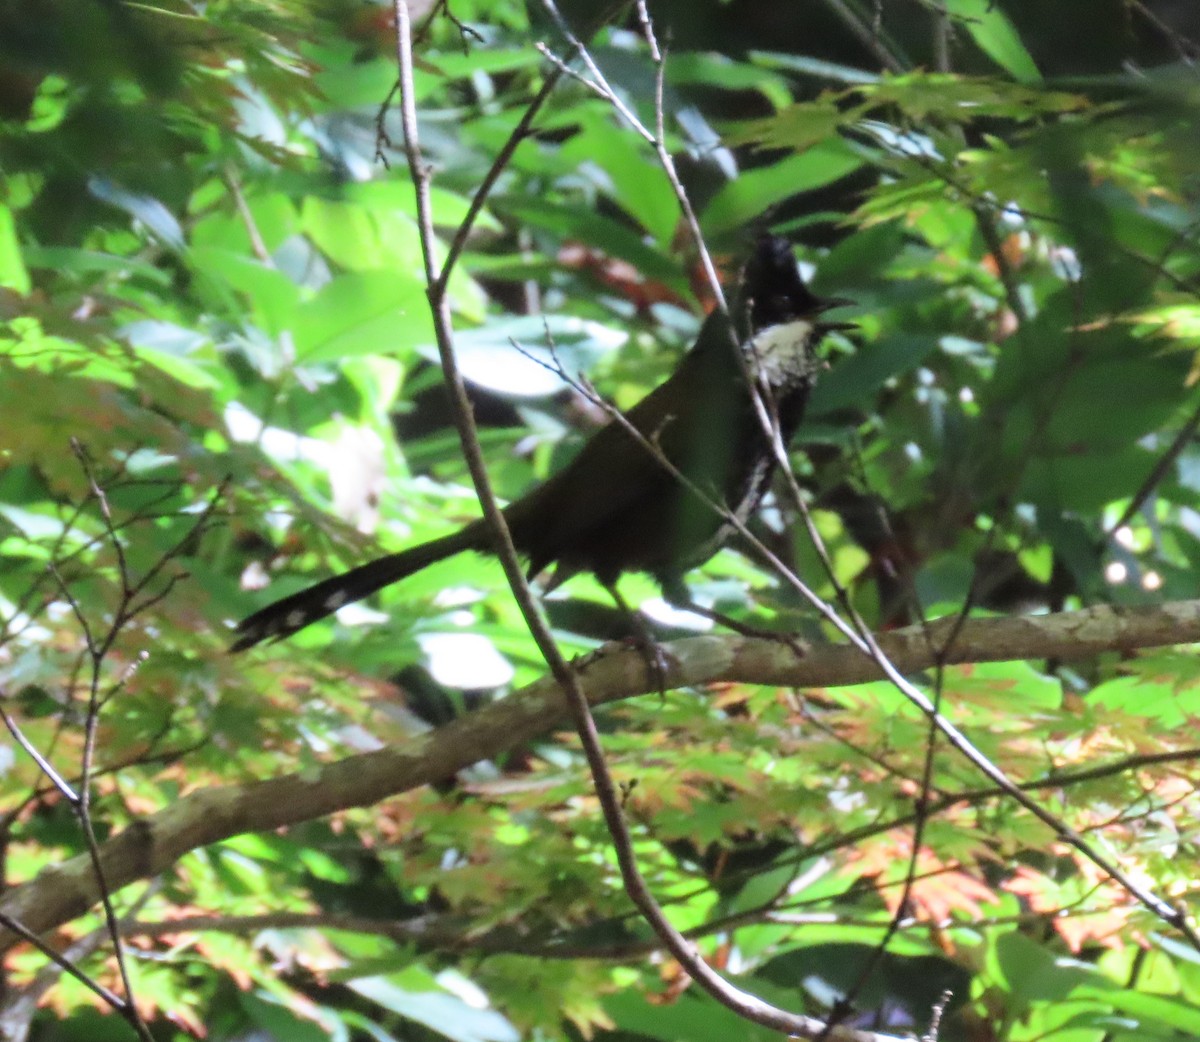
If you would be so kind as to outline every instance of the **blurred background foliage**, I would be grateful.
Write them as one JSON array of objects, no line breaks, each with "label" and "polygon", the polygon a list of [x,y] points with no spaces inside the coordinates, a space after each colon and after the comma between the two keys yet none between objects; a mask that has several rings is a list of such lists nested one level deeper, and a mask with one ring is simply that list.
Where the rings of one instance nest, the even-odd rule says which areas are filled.
[{"label": "blurred background foliage", "polygon": [[[69,778],[79,774],[86,700],[81,623],[111,628],[125,574],[148,580],[144,599],[105,652],[94,816],[105,834],[197,787],[271,776],[417,734],[539,676],[543,668],[493,562],[458,557],[281,644],[234,660],[222,654],[230,621],[339,567],[437,534],[477,512],[439,381],[395,109],[379,114],[395,78],[391,8],[364,1],[3,0],[0,30],[0,695],[27,738]],[[840,580],[871,624],[887,627],[960,611],[1003,613],[1191,598],[1200,561],[1200,391],[1196,388],[1200,247],[1200,15],[1191,0],[979,0],[777,3],[658,0],[650,9],[666,42],[665,129],[711,249],[730,273],[756,229],[787,233],[819,292],[852,297],[859,333],[836,339],[794,458]],[[559,734],[429,789],[274,835],[242,836],[184,857],[140,903],[147,924],[205,914],[206,929],[134,929],[130,962],[138,1002],[161,1039],[706,1039],[767,1036],[713,1005],[652,950],[622,891],[575,741]],[[713,961],[772,1002],[820,1015],[851,988],[895,910],[908,860],[927,728],[884,684],[796,693],[732,685],[717,692],[676,691],[607,709],[601,721],[652,889]],[[670,186],[645,145],[577,81],[564,82],[498,182],[451,286],[459,350],[498,491],[509,499],[552,471],[603,418],[543,366],[550,353],[626,407],[669,373],[710,304]],[[1200,956],[1012,804],[986,795],[956,803],[929,822],[903,927],[854,999],[856,1023],[896,1033],[925,1031],[943,990],[953,990],[942,1039],[1102,1041],[1200,1038]],[[943,678],[946,711],[1017,780],[1046,783],[1040,797],[1172,901],[1197,909],[1196,657],[1189,650],[956,668]],[[447,237],[548,67],[534,43],[566,52],[540,4],[456,0],[420,30],[417,88],[439,232]],[[4,884],[20,882],[84,848],[70,813],[30,759],[13,744],[2,752]],[[128,1037],[128,1028],[70,978],[45,991],[33,1020],[16,1001],[45,959],[20,947],[7,956],[6,1036],[64,1040]],[[731,549],[689,577],[698,600],[824,640],[796,598]],[[653,126],[654,68],[631,12],[595,35],[594,54],[622,97]],[[580,576],[547,604],[566,651],[585,651],[620,628],[601,589]],[[802,531],[777,503],[758,522],[763,536],[826,597],[834,593]],[[935,798],[979,789],[964,761],[939,749],[931,783]],[[671,636],[696,624],[666,612],[649,580],[630,576],[622,586]],[[122,543],[119,556],[72,438],[86,455]],[[97,928],[89,916],[59,930],[58,946]],[[104,947],[83,967],[113,985]],[[216,524],[195,529],[223,483]]]}]

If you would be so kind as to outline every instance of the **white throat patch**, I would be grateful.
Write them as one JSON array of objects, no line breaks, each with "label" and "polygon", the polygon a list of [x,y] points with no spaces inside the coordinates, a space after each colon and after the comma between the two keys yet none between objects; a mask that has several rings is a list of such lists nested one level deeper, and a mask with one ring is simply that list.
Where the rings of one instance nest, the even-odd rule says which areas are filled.
[{"label": "white throat patch", "polygon": [[814,330],[814,322],[803,319],[796,320],[771,326],[758,333],[747,346],[746,352],[752,376],[769,384],[783,384],[794,378],[809,376],[817,367],[815,360],[810,358],[806,346],[811,340]]}]

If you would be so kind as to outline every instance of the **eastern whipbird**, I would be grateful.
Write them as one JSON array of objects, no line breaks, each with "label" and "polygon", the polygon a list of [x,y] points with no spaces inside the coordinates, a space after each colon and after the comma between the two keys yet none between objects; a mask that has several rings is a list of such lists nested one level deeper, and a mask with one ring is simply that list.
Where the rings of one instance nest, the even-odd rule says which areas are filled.
[{"label": "eastern whipbird", "polygon": [[[516,549],[528,558],[530,578],[555,564],[551,588],[577,572],[591,572],[611,590],[622,572],[646,571],[658,580],[668,601],[688,606],[683,574],[712,556],[733,534],[736,526],[678,480],[655,456],[654,446],[694,486],[745,522],[767,492],[777,461],[746,381],[751,379],[772,410],[785,447],[797,429],[820,365],[815,349],[826,332],[851,326],[820,319],[827,310],[851,302],[813,296],[800,276],[788,241],[766,234],[757,240],[729,315],[715,310],[702,325],[697,341],[668,379],[625,414],[629,423],[650,445],[614,421],[595,433],[568,465],[503,510]],[[493,552],[493,539],[485,521],[481,518],[452,533],[372,561],[268,605],[239,623],[232,651],[241,651],[269,638],[282,638],[443,558],[465,551]]]}]

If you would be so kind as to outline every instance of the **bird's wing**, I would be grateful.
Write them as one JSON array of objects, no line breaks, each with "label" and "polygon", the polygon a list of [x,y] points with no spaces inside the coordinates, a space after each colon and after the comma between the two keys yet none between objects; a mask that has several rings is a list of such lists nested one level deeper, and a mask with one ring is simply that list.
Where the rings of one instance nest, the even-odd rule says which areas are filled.
[{"label": "bird's wing", "polygon": [[[683,359],[673,375],[631,409],[624,419],[637,433],[615,420],[591,437],[570,464],[507,509],[517,546],[529,553],[533,573],[553,561],[564,561],[570,571],[593,567],[587,553],[619,556],[612,544],[620,537],[628,547],[642,547],[642,561],[635,552],[631,568],[646,567],[646,556],[670,557],[680,497],[688,495],[656,456],[653,446],[682,473],[719,499],[724,493],[729,450],[735,441],[735,414],[745,395],[732,382],[741,379],[733,358],[727,321],[715,315],[706,320],[696,347]],[[728,351],[730,366],[713,365],[708,350]],[[646,549],[655,530],[665,546],[658,556]],[[607,529],[614,525],[637,526],[638,531],[615,534]],[[700,527],[716,527],[716,519],[700,521]]]}]

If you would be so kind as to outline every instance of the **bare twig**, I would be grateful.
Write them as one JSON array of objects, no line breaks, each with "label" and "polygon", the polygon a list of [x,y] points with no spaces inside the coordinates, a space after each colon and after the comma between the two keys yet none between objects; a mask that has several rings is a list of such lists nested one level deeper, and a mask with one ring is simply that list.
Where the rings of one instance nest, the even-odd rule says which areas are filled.
[{"label": "bare twig", "polygon": [[228,163],[225,168],[225,182],[234,200],[235,206],[249,237],[251,248],[256,258],[266,267],[274,269],[276,266],[255,219],[246,201],[238,175],[232,164]]},{"label": "bare twig", "polygon": [[1020,294],[1019,284],[997,229],[996,216],[992,209],[976,201],[970,208],[988,251],[993,260],[1004,291],[1006,301],[1018,324],[1023,326],[1028,320],[1028,313]]},{"label": "bare twig", "polygon": [[[161,579],[162,571],[207,524],[223,492],[223,485],[181,539],[139,579],[134,578],[124,547],[123,523],[116,521],[108,501],[107,491],[83,445],[72,438],[72,447],[87,482],[89,494],[74,512],[71,525],[81,516],[84,504],[95,504],[101,522],[103,543],[110,548],[116,564],[116,605],[103,627],[93,624],[62,573],[59,561],[52,556],[47,572],[53,577],[83,636],[83,646],[70,687],[71,697],[83,671],[87,672],[83,743],[79,781],[75,787],[52,765],[51,756],[34,747],[8,712],[0,710],[5,726],[38,766],[53,787],[67,800],[79,823],[105,921],[105,935],[111,940],[125,998],[118,998],[79,970],[71,956],[55,953],[47,945],[33,941],[57,965],[85,982],[121,1013],[144,1042],[150,1042],[150,1034],[136,1006],[110,884],[92,816],[92,795],[100,717],[103,707],[124,688],[147,653],[141,652],[113,682],[105,683],[106,661],[119,635],[133,618],[163,597],[178,577],[169,575],[159,591],[149,589]],[[27,939],[30,932],[18,916],[9,915],[5,924]],[[69,527],[63,529],[55,546],[61,549],[65,544]]]},{"label": "bare twig", "polygon": [[0,716],[12,736],[50,780],[55,789],[64,795],[71,804],[79,803],[79,795],[54,767],[51,763],[26,737],[8,711],[0,707]]},{"label": "bare twig", "polygon": [[1180,60],[1189,65],[1195,64],[1200,58],[1200,45],[1174,28],[1160,17],[1142,0],[1123,0],[1127,7],[1138,14],[1163,35],[1175,50]]},{"label": "bare twig", "polygon": [[127,1015],[129,1003],[79,969],[75,962],[75,958],[81,958],[94,950],[95,945],[90,945],[78,954],[71,950],[64,954],[57,951],[45,942],[35,933],[17,919],[0,911],[0,924],[33,946],[44,955],[54,964],[84,985],[115,1010]]},{"label": "bare twig", "polygon": [[[936,724],[942,701],[945,666],[939,663],[935,684],[934,714],[929,716],[919,793],[913,814],[911,847],[905,871],[901,894],[896,903],[895,910],[878,942],[874,945],[852,983],[839,998],[827,1019],[827,1031],[853,1011],[854,1004],[882,961],[893,939],[913,917],[911,903],[913,891],[918,879],[918,866],[926,827],[932,816],[929,802],[939,730]],[[922,618],[921,625],[927,629],[926,619]]]},{"label": "bare twig", "polygon": [[[30,1022],[42,997],[60,978],[61,972],[65,972],[90,989],[118,1012],[125,1013],[127,1002],[78,969],[78,964],[97,950],[108,936],[107,929],[96,929],[75,941],[62,953],[55,952],[34,936],[26,938],[50,959],[50,964],[39,971],[31,982],[9,996],[0,1008],[0,1038],[8,1039],[25,1036]],[[126,932],[150,898],[158,889],[156,884],[145,888],[144,892],[132,905],[119,924],[122,932]]]},{"label": "bare twig", "polygon": [[941,73],[951,72],[950,47],[953,31],[949,13],[943,0],[931,0],[930,7],[932,15],[932,31],[934,62],[934,68]]},{"label": "bare twig", "polygon": [[622,100],[610,84],[584,44],[572,31],[553,0],[542,0],[543,5],[563,35],[590,73],[592,79],[580,78],[582,82],[611,104],[633,130],[654,148],[659,163],[668,179],[689,229],[692,240],[697,249],[709,289],[720,310],[727,311],[724,293],[715,265],[708,250],[689,196],[679,177],[674,161],[666,145],[663,129],[665,122],[662,106],[662,90],[665,57],[658,44],[644,0],[639,0],[637,7],[639,22],[656,66],[656,96],[655,120],[658,133],[652,132]]},{"label": "bare twig", "polygon": [[939,1042],[941,1022],[953,996],[953,991],[946,990],[941,995],[932,1010],[929,1030],[922,1038],[921,1042]]},{"label": "bare twig", "polygon": [[530,134],[534,120],[557,85],[561,74],[556,70],[547,74],[540,89],[527,105],[522,115],[502,146],[473,196],[466,213],[456,229],[439,272],[433,277],[431,262],[427,260],[427,269],[430,280],[429,290],[444,299],[452,271],[483,208],[496,182],[507,167],[517,147]]},{"label": "bare twig", "polygon": [[1180,455],[1188,448],[1200,427],[1200,404],[1194,411],[1159,458],[1118,519],[1106,528],[1104,532],[1105,540],[1111,539],[1117,531],[1129,523],[1144,506]]},{"label": "bare twig", "polygon": [[884,69],[896,73],[904,71],[904,65],[880,41],[878,33],[879,26],[877,21],[872,25],[865,24],[845,0],[824,0],[822,1],[872,55]]}]

